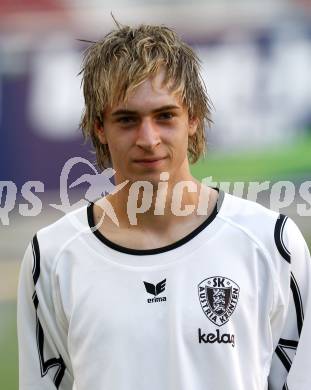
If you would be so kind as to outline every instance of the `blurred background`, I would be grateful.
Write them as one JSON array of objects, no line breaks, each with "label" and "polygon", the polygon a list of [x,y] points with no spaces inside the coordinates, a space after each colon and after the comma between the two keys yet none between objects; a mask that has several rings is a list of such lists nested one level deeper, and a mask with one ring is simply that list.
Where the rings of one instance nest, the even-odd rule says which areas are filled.
[{"label": "blurred background", "polygon": [[[83,102],[78,73],[86,44],[78,40],[97,40],[114,27],[111,11],[119,22],[126,24],[152,23],[165,24],[173,28],[197,50],[202,60],[203,76],[214,106],[213,119],[215,123],[211,129],[207,129],[208,141],[208,157],[192,167],[193,174],[199,179],[209,176],[215,181],[227,182],[228,191],[232,192],[232,181],[290,181],[294,184],[295,198],[291,205],[279,211],[289,214],[298,224],[310,246],[311,240],[310,207],[311,199],[309,191],[309,204],[299,191],[302,185],[311,178],[311,0],[195,0],[191,2],[179,0],[146,2],[142,0],[87,1],[75,0],[0,0],[0,179],[1,197],[0,220],[0,389],[16,390],[18,385],[16,325],[16,289],[20,262],[28,242],[39,229],[63,215],[62,211],[52,208],[49,203],[60,204],[60,174],[65,163],[72,157],[86,158],[93,163],[95,158],[89,144],[84,144],[79,125]],[[31,206],[33,200],[27,194],[28,181],[41,181],[44,186],[35,188],[42,204],[39,212]],[[82,174],[94,174],[94,169],[81,160],[71,171],[69,179],[71,183]],[[74,203],[88,189],[86,182],[69,191],[70,202]],[[258,196],[258,201],[272,208],[268,189]],[[300,216],[297,205],[304,205],[308,215]],[[30,205],[26,212],[22,205]]]}]

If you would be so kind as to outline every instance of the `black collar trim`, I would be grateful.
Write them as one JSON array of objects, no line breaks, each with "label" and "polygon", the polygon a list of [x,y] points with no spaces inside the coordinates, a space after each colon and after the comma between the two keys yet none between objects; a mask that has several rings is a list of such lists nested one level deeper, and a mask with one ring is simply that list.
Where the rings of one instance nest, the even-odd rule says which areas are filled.
[{"label": "black collar trim", "polygon": [[174,249],[188,242],[198,234],[212,222],[216,217],[220,209],[223,202],[224,196],[224,192],[218,188],[214,188],[219,194],[217,202],[212,212],[206,220],[200,225],[191,232],[182,238],[171,244],[162,247],[150,249],[135,249],[122,246],[113,242],[108,239],[98,230],[94,229],[95,225],[93,209],[95,204],[92,202],[88,205],[87,209],[87,213],[88,223],[91,230],[96,237],[102,242],[109,247],[120,252],[133,255],[152,255],[161,253],[169,251]]}]

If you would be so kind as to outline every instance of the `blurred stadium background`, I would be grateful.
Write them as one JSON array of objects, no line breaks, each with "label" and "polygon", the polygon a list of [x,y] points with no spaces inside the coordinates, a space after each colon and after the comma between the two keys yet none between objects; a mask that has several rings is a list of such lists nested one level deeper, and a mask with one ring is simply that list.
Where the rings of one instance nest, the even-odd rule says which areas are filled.
[{"label": "blurred stadium background", "polygon": [[[307,0],[197,0],[190,2],[183,0],[157,0],[147,3],[142,0],[88,1],[74,0],[0,0],[0,131],[1,135],[0,172],[1,189],[0,240],[0,389],[12,390],[18,389],[16,322],[16,288],[20,262],[27,244],[38,229],[63,215],[48,204],[59,203],[59,175],[66,161],[71,157],[80,156],[95,161],[89,145],[84,145],[78,126],[83,103],[78,74],[81,61],[81,54],[87,45],[77,39],[96,40],[114,27],[110,12],[123,24],[152,23],[166,24],[176,29],[188,43],[195,47],[202,59],[203,73],[215,110],[213,115],[214,125],[208,132],[209,151],[207,160],[201,161],[191,169],[198,178],[212,176],[215,181],[267,181],[288,180],[294,183],[297,195],[293,204],[281,211],[288,214],[298,223],[310,245],[311,241],[310,216],[298,216],[297,205],[304,202],[297,193],[301,184],[311,178],[311,2]],[[21,216],[19,205],[27,202],[21,195],[23,183],[34,180],[44,182],[44,192],[38,195],[43,203],[42,211],[31,216]],[[4,210],[10,190],[17,197],[6,219]],[[74,180],[82,173],[93,173],[87,165],[80,164],[79,169],[74,170]],[[263,191],[258,201],[269,205],[268,191]],[[77,191],[69,190],[70,200],[77,198]],[[88,187],[81,185],[79,195],[83,194]],[[305,201],[307,211],[311,206]]]}]

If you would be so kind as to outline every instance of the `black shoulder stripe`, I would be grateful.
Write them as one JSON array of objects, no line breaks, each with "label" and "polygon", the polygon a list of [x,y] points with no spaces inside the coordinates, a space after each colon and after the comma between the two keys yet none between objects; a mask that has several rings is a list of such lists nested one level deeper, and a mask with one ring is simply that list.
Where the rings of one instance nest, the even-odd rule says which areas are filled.
[{"label": "black shoulder stripe", "polygon": [[35,290],[32,297],[33,303],[34,304],[36,311],[39,303],[36,291]]},{"label": "black shoulder stripe", "polygon": [[291,275],[290,285],[293,296],[296,311],[297,321],[298,334],[300,336],[303,324],[304,316],[302,300],[298,284],[292,272]]},{"label": "black shoulder stripe", "polygon": [[48,372],[51,367],[57,366],[58,368],[54,376],[53,382],[57,390],[58,389],[65,372],[66,367],[63,360],[62,356],[60,354],[59,358],[51,358],[47,360],[44,360],[44,355],[43,351],[44,347],[44,334],[42,326],[37,316],[36,328],[37,340],[37,344],[39,355],[40,362],[41,376],[44,377]]},{"label": "black shoulder stripe", "polygon": [[35,286],[36,284],[40,274],[40,252],[38,240],[36,234],[33,238],[32,243],[32,248],[34,261],[33,266],[32,273]]},{"label": "black shoulder stripe", "polygon": [[285,383],[282,389],[283,390],[289,390],[287,383]]},{"label": "black shoulder stripe", "polygon": [[287,354],[284,348],[279,345],[278,345],[275,351],[276,355],[277,355],[288,372],[289,372],[292,363],[291,360]]},{"label": "black shoulder stripe", "polygon": [[33,264],[32,273],[34,284],[35,289],[32,298],[36,313],[36,334],[37,348],[39,357],[40,365],[41,377],[43,377],[48,373],[49,369],[56,366],[58,368],[54,376],[53,382],[57,390],[59,388],[60,384],[64,375],[66,367],[61,355],[57,358],[54,357],[44,361],[44,332],[42,326],[38,317],[38,311],[39,301],[36,289],[36,285],[40,275],[40,250],[38,240],[36,234],[32,241],[32,245],[33,257],[34,261]]},{"label": "black shoulder stripe", "polygon": [[[298,284],[292,272],[291,271],[290,286],[293,297],[295,307],[297,323],[297,327],[299,338],[301,333],[304,319],[304,314],[303,309],[302,300]],[[286,349],[296,350],[298,346],[299,341],[291,340],[280,338],[278,345],[275,351],[276,354],[279,358],[287,371],[291,369],[292,362],[287,353],[286,354]],[[286,382],[281,390],[289,390]]]},{"label": "black shoulder stripe", "polygon": [[283,241],[283,232],[285,224],[288,218],[288,217],[282,214],[280,214],[276,222],[274,232],[274,237],[277,248],[282,257],[289,263],[291,262],[291,255],[287,248],[286,247]]},{"label": "black shoulder stripe", "polygon": [[275,351],[276,355],[278,356],[286,370],[289,372],[292,364],[292,362],[286,351],[286,349],[291,349],[296,351],[298,344],[298,342],[294,340],[291,340],[280,338],[278,345]]},{"label": "black shoulder stripe", "polygon": [[291,349],[297,349],[298,343],[297,341],[293,340],[289,340],[281,338],[279,341],[279,345],[282,347],[288,348]]}]

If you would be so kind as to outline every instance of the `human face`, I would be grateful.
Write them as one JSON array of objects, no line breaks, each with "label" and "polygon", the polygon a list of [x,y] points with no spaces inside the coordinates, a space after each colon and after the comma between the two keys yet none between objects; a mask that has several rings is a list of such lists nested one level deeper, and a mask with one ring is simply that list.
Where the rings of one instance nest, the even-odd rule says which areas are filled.
[{"label": "human face", "polygon": [[153,183],[159,182],[161,171],[169,172],[171,180],[189,180],[189,165],[187,155],[188,137],[194,134],[198,124],[196,120],[190,120],[187,109],[181,102],[178,96],[170,91],[167,85],[162,84],[165,75],[163,69],[153,79],[148,79],[136,88],[127,100],[107,110],[104,114],[104,126],[96,125],[96,131],[100,142],[108,145],[111,156],[113,167],[116,171],[116,183],[120,183],[126,180],[133,182],[139,180],[147,180]]}]

